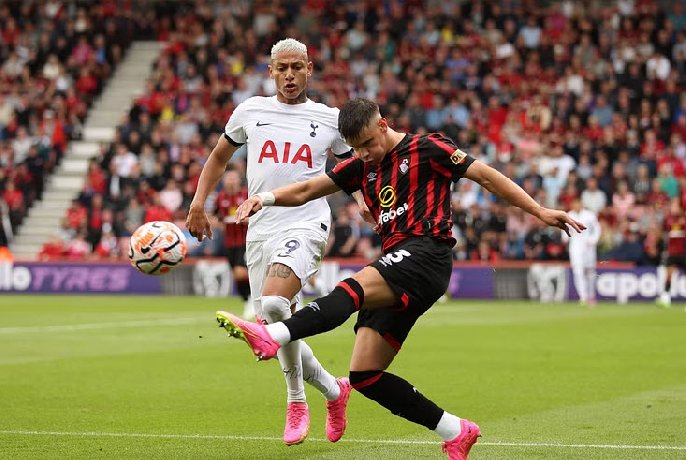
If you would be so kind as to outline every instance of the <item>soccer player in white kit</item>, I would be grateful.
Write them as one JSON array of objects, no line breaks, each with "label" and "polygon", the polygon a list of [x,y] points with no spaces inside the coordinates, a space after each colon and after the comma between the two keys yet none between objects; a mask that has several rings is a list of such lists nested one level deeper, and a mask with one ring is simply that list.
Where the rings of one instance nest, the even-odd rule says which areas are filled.
[{"label": "soccer player in white kit", "polygon": [[601,232],[601,228],[595,213],[582,207],[581,201],[577,198],[571,203],[571,209],[567,214],[573,219],[582,223],[587,227],[585,232],[575,234],[570,238],[564,231],[561,238],[568,243],[568,249],[574,284],[580,299],[580,303],[586,305],[594,305],[596,301],[596,292],[595,285],[596,279],[597,247]]},{"label": "soccer player in white kit", "polygon": [[[225,130],[204,166],[197,189],[189,211],[187,226],[191,234],[201,240],[206,235],[211,236],[211,228],[204,209],[208,194],[214,189],[234,151],[243,144],[247,144],[247,175],[249,196],[321,175],[325,170],[328,149],[342,159],[351,155],[351,149],[338,134],[338,109],[308,100],[306,93],[307,79],[312,74],[313,64],[308,59],[306,45],[289,37],[272,46],[269,73],[276,85],[277,95],[270,97],[252,97],[238,105],[226,124]],[[325,250],[331,225],[331,212],[325,197],[296,208],[269,207],[253,216],[248,225],[246,255],[251,291],[255,297],[255,312],[268,323],[289,318],[300,299],[302,286],[318,269]],[[347,378],[335,378],[323,368],[305,341],[299,341],[279,350],[278,358],[288,387],[286,426],[284,430],[284,442],[289,445],[301,443],[308,434],[310,417],[306,401],[303,380],[315,386],[327,399],[326,436],[332,442],[338,441],[345,431],[347,402],[352,388]]]}]

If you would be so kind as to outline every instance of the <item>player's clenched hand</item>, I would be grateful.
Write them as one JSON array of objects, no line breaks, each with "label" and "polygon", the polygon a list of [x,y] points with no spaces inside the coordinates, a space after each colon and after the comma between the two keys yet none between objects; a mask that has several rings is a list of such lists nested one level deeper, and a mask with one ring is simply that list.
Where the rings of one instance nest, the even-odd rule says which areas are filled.
[{"label": "player's clenched hand", "polygon": [[262,199],[256,195],[249,198],[241,204],[237,210],[236,217],[236,223],[243,223],[247,222],[248,218],[257,212],[262,209]]},{"label": "player's clenched hand", "polygon": [[571,236],[569,227],[573,228],[578,233],[580,233],[587,228],[584,224],[571,218],[565,211],[550,209],[546,208],[542,208],[538,217],[546,224],[562,229],[569,236]]},{"label": "player's clenched hand", "polygon": [[196,237],[198,241],[202,241],[206,234],[211,240],[212,236],[212,230],[210,222],[205,212],[203,207],[194,207],[192,206],[189,211],[186,222],[186,226],[192,236]]}]

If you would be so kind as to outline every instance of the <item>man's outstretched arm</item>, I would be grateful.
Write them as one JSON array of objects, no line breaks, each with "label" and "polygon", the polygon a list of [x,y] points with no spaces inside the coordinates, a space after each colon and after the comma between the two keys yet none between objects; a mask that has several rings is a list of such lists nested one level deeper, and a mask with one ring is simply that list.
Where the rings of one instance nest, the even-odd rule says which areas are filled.
[{"label": "man's outstretched arm", "polygon": [[586,228],[584,224],[573,219],[564,211],[546,208],[539,204],[518,185],[495,169],[478,161],[474,161],[468,168],[463,176],[478,183],[497,196],[522,209],[547,224],[562,229],[568,236],[570,233],[569,226],[578,232],[582,232]]},{"label": "man's outstretched arm", "polygon": [[238,223],[246,222],[249,217],[261,209],[266,206],[273,206],[296,207],[313,200],[336,192],[341,190],[329,176],[325,174],[305,181],[296,183],[275,189],[271,192],[263,192],[251,197],[242,204],[237,210],[236,221]]}]

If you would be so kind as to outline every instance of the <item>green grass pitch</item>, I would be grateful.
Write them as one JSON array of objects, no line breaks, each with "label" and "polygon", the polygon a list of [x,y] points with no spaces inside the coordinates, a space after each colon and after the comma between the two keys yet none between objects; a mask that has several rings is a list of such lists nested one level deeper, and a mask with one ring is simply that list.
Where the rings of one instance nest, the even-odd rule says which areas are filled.
[{"label": "green grass pitch", "polygon": [[[311,387],[307,387],[312,422],[309,439],[301,446],[285,447],[281,442],[285,403],[284,381],[275,362],[256,363],[243,343],[230,339],[215,325],[215,309],[240,310],[238,300],[183,297],[0,296],[0,458],[66,458],[391,459],[444,458],[436,435],[390,414],[355,392],[350,399],[348,432],[337,445],[324,441],[324,399]],[[461,301],[435,305],[419,322],[389,371],[401,375],[445,409],[480,423],[483,434],[470,459],[686,459],[686,314],[681,307],[663,311],[647,304],[602,304],[592,310],[572,304],[545,305],[511,301]],[[353,338],[352,320],[336,330],[307,340],[326,368],[336,375],[346,375]]]}]

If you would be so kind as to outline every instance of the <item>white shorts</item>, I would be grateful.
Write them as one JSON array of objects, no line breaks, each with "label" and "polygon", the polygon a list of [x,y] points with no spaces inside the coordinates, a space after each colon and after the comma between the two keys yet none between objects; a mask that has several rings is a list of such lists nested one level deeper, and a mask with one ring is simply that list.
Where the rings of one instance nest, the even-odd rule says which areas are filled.
[{"label": "white shorts", "polygon": [[[301,286],[305,284],[309,278],[319,270],[328,240],[328,231],[312,228],[298,228],[288,230],[283,233],[274,235],[267,240],[257,241],[248,241],[246,245],[246,261],[249,273],[250,288],[255,298],[261,295],[268,267],[275,262],[288,266],[300,280]],[[300,291],[291,301],[291,303],[302,303],[302,295]]]}]

